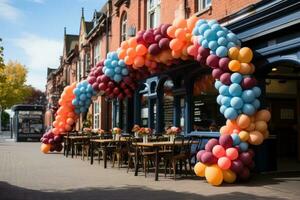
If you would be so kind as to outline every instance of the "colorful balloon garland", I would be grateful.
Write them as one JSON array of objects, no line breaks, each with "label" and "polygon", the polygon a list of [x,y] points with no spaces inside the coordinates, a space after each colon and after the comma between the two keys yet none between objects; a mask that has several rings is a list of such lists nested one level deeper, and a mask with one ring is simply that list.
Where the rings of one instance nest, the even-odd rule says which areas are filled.
[{"label": "colorful balloon garland", "polygon": [[[219,92],[217,102],[220,106],[220,111],[228,121],[220,130],[221,135],[219,139],[212,139],[207,142],[204,150],[197,152],[197,161],[194,170],[197,176],[205,177],[208,182],[213,185],[219,185],[224,181],[232,184],[236,179],[245,180],[250,176],[250,171],[254,166],[253,158],[254,154],[249,145],[260,145],[268,136],[267,123],[271,117],[269,110],[259,110],[261,90],[257,85],[257,81],[252,75],[255,70],[254,66],[251,62],[253,55],[252,50],[247,47],[241,48],[241,43],[236,35],[213,20],[203,20],[193,16],[188,19],[177,18],[170,24],[163,24],[157,28],[138,32],[137,36],[122,42],[120,48],[115,52],[108,53],[106,59],[97,64],[91,71],[86,81],[66,87],[59,101],[60,107],[53,125],[52,134],[59,135],[71,130],[80,113],[86,112],[91,102],[91,97],[98,92],[102,92],[110,98],[120,98],[131,97],[138,84],[138,81],[144,79],[152,73],[157,73],[170,67],[179,60],[193,59],[212,68],[212,75],[215,80],[215,87]],[[201,88],[193,87],[195,91],[201,92]],[[47,148],[43,148],[43,152],[47,153]]]}]

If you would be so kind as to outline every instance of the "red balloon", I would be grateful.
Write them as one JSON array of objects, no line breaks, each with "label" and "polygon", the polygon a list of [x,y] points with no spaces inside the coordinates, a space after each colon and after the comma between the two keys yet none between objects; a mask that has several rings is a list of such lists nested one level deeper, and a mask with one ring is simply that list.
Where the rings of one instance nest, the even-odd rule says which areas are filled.
[{"label": "red balloon", "polygon": [[200,46],[198,50],[198,52],[201,56],[202,57],[205,59],[210,55],[210,53],[209,49],[205,48],[201,46]]},{"label": "red balloon", "polygon": [[223,73],[220,77],[220,80],[223,84],[228,85],[232,84],[231,83],[230,77],[231,77],[230,73],[226,72],[227,73]]},{"label": "red balloon", "polygon": [[219,66],[219,57],[215,55],[212,54],[208,56],[206,60],[206,63],[209,67],[214,68],[218,68]]},{"label": "red balloon", "polygon": [[232,147],[233,143],[233,140],[231,136],[229,135],[221,135],[219,139],[219,141],[220,145],[221,145],[226,149]]},{"label": "red balloon", "polygon": [[108,87],[110,88],[114,88],[115,86],[115,84],[111,81],[108,82]]},{"label": "red balloon", "polygon": [[147,43],[151,43],[155,42],[154,36],[152,32],[149,30],[148,30],[143,34],[143,38]]},{"label": "red balloon", "polygon": [[169,49],[169,45],[170,41],[168,38],[162,38],[159,42],[159,47],[164,50],[167,49]]},{"label": "red balloon", "polygon": [[201,157],[201,162],[205,164],[212,165],[210,164],[215,164],[217,162],[217,158],[215,157],[214,156],[211,152],[204,152]]},{"label": "red balloon", "polygon": [[223,59],[222,57],[219,61],[219,65],[220,69],[222,69],[224,71],[229,71],[228,64],[230,60],[229,58],[225,57]]},{"label": "red balloon", "polygon": [[152,44],[148,47],[148,52],[153,55],[155,55],[159,54],[161,50],[158,45],[159,44],[154,44],[156,43]]},{"label": "red balloon", "polygon": [[223,73],[224,72],[220,69],[218,68],[214,68],[216,69],[213,69],[212,74],[213,78],[216,79],[220,79],[220,77]]},{"label": "red balloon", "polygon": [[121,92],[120,91],[118,87],[116,87],[113,89],[113,93],[117,95]]}]

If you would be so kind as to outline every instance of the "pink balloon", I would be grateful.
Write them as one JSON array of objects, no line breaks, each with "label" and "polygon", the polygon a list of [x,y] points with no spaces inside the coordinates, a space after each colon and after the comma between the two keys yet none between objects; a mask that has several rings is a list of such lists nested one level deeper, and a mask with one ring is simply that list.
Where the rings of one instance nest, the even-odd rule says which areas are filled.
[{"label": "pink balloon", "polygon": [[213,138],[214,139],[211,139],[207,142],[205,146],[205,150],[211,152],[214,146],[218,145],[219,143],[217,139]]},{"label": "pink balloon", "polygon": [[148,30],[143,34],[143,38],[147,43],[151,43],[155,42],[155,39],[153,33],[149,30]]},{"label": "pink balloon", "polygon": [[220,77],[223,73],[224,72],[220,69],[218,68],[214,68],[216,69],[213,69],[212,74],[213,78],[216,79],[220,79]]},{"label": "pink balloon", "polygon": [[225,157],[222,157],[218,159],[218,165],[222,170],[226,170],[230,168],[231,164],[231,160],[229,158]]},{"label": "pink balloon", "polygon": [[219,158],[225,156],[225,151],[224,147],[220,145],[217,145],[213,147],[212,152],[215,157]]},{"label": "pink balloon", "polygon": [[230,160],[234,160],[238,158],[239,154],[238,155],[238,150],[237,149],[232,147],[233,148],[230,148],[226,149],[226,155]]}]

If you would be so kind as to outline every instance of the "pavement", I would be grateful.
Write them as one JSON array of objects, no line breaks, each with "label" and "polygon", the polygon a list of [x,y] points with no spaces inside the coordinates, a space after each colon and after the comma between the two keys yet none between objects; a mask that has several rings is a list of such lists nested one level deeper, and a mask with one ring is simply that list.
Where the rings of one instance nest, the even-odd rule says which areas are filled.
[{"label": "pavement", "polygon": [[70,199],[75,200],[112,200],[139,199],[144,200],[165,199],[180,200],[178,199],[193,200],[210,200],[215,199],[219,200],[223,199],[227,200],[244,199],[242,200],[255,199],[280,200],[283,199],[300,199],[300,173],[280,174],[256,175],[247,183],[225,184],[218,187],[211,186],[202,178],[192,176],[179,178],[175,181],[170,177],[165,177],[161,173],[159,182],[154,181],[154,173],[150,172],[146,179],[142,173],[135,177],[132,169],[128,174],[125,169],[111,168],[110,162],[107,169],[103,169],[103,161],[99,165],[97,161],[92,165],[87,161],[83,161],[79,158],[64,157],[61,153],[42,154],[39,149],[40,143],[16,143],[10,140],[1,139],[0,142],[0,200],[66,200]]}]

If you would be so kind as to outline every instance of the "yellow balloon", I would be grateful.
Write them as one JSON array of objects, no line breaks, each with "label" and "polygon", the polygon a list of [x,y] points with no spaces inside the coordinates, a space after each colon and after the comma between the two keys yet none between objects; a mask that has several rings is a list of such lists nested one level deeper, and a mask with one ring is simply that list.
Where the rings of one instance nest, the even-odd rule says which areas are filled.
[{"label": "yellow balloon", "polygon": [[253,53],[251,49],[247,47],[242,47],[244,48],[241,48],[238,54],[238,60],[243,63],[248,63],[252,60],[253,56]]},{"label": "yellow balloon", "polygon": [[222,171],[223,173],[223,178],[225,182],[230,183],[234,183],[236,179],[237,176],[236,175],[233,171],[229,170],[224,170]]},{"label": "yellow balloon", "polygon": [[200,177],[204,177],[205,175],[205,171],[206,165],[200,162],[198,162],[194,167],[194,171],[196,175]]},{"label": "yellow balloon", "polygon": [[236,47],[231,47],[228,52],[229,59],[230,57],[232,60],[236,60],[238,57],[239,53],[239,49]]},{"label": "yellow balloon", "polygon": [[249,133],[246,131],[241,131],[239,134],[240,140],[244,142],[246,142],[249,138]]},{"label": "yellow balloon", "polygon": [[207,182],[211,184],[212,185],[217,186],[221,184],[223,180],[223,174],[221,169],[216,165],[210,165],[212,166],[207,166],[205,169],[205,175]]},{"label": "yellow balloon", "polygon": [[231,71],[236,72],[240,70],[241,65],[239,61],[237,60],[231,60],[228,65],[228,67]]}]

